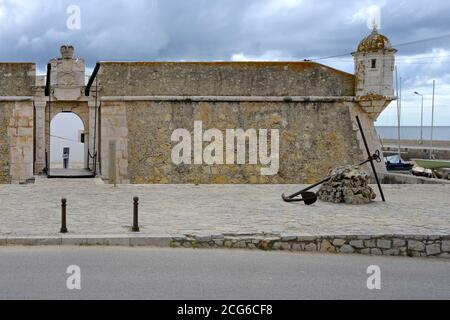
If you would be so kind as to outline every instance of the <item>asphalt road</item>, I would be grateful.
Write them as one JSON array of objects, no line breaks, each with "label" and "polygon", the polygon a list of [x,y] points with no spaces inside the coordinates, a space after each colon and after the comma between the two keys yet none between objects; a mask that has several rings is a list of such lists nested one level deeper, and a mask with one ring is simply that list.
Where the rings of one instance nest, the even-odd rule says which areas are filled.
[{"label": "asphalt road", "polygon": [[[0,299],[189,299],[396,299],[450,299],[450,262],[445,260],[310,254],[300,254],[273,252],[212,250],[190,250],[131,248],[29,247],[0,247]],[[381,270],[381,290],[368,290],[367,285],[367,267],[377,264]],[[68,290],[66,283],[68,277],[67,268],[72,265],[80,266],[81,273],[81,290]]]}]

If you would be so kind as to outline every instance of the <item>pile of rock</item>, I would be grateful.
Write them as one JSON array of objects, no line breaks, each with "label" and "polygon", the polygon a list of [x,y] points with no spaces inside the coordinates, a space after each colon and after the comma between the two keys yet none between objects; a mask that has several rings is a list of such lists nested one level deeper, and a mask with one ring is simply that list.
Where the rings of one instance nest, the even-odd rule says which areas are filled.
[{"label": "pile of rock", "polygon": [[318,198],[323,201],[335,203],[358,204],[367,204],[373,201],[376,197],[374,190],[369,186],[370,176],[358,166],[346,166],[342,167],[338,167],[330,172],[331,180],[323,185],[318,193]]}]

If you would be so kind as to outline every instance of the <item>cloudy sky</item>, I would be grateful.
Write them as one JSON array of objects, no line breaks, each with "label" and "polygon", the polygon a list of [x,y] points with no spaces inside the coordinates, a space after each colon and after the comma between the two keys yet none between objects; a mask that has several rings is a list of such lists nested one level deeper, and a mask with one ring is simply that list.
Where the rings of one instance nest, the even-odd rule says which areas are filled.
[{"label": "cloudy sky", "polygon": [[[97,60],[159,60],[172,61],[195,60],[299,60],[348,54],[342,57],[320,60],[320,62],[353,73],[353,61],[349,53],[354,51],[359,41],[370,32],[366,22],[377,5],[381,10],[381,32],[388,36],[394,45],[443,36],[450,35],[450,1],[432,0],[386,0],[382,1],[316,0],[103,0],[76,1],[72,0],[0,0],[0,61],[30,61],[38,63],[38,68],[42,70],[49,59],[58,55],[59,46],[66,43],[76,45],[76,55],[85,59],[91,69]],[[419,91],[425,95],[425,124],[431,123],[431,96],[433,79],[437,80],[436,97],[436,125],[450,125],[450,37],[429,41],[399,46],[398,61],[399,72],[404,80],[403,125],[420,125],[420,97],[414,96],[413,91]],[[378,125],[394,125],[396,121],[396,107],[393,103],[378,120]],[[80,8],[80,24],[78,29],[73,16]]]}]

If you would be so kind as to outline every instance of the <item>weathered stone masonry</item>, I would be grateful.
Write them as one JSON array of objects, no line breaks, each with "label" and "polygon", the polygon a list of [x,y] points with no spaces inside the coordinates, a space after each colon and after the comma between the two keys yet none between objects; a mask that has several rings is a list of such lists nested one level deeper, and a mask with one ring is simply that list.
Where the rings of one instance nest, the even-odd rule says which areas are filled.
[{"label": "weathered stone masonry", "polygon": [[[136,102],[127,104],[126,110],[128,133],[128,178],[134,183],[293,183],[312,182],[337,163],[351,163],[359,159],[355,139],[351,140],[345,137],[355,136],[349,120],[350,114],[348,108],[337,103],[272,102]],[[280,129],[280,167],[279,174],[274,176],[263,176],[260,172],[260,165],[221,165],[207,166],[185,165],[177,166],[171,163],[170,158],[172,145],[170,141],[171,133],[178,128],[185,128],[192,131],[195,120],[202,120],[205,128],[216,128],[224,131],[230,128]]]},{"label": "weathered stone masonry", "polygon": [[34,113],[33,109],[32,88],[36,77],[35,70],[35,65],[30,63],[0,63],[0,183],[22,183],[33,177],[33,119]]},{"label": "weathered stone masonry", "polygon": [[199,248],[223,248],[246,249],[259,249],[268,251],[272,250],[279,251],[332,253],[395,256],[423,257],[436,258],[450,258],[450,236],[392,235],[362,235],[308,236],[282,235],[262,235],[227,235],[195,236],[173,237],[170,243],[170,247]]},{"label": "weathered stone masonry", "polygon": [[1,108],[0,119],[0,183],[11,183],[10,168],[10,160],[9,137],[8,133],[9,127],[9,121],[11,117],[12,113],[13,105],[12,103],[0,103]]}]

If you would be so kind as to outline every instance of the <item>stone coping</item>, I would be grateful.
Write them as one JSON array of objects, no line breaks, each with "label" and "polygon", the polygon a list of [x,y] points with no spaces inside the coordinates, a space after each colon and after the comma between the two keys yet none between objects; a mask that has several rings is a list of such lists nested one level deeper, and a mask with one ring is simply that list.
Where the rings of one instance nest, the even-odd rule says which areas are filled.
[{"label": "stone coping", "polygon": [[136,234],[110,235],[77,235],[73,234],[49,236],[14,236],[0,237],[0,246],[63,246],[67,245],[74,246],[118,246],[133,247],[138,246],[207,249],[239,249],[298,252],[312,252],[346,254],[356,254],[380,256],[426,257],[450,259],[450,235],[306,235],[270,234],[228,234],[206,235],[147,235],[138,233]]},{"label": "stone coping", "polygon": [[30,96],[0,96],[0,102],[14,102],[29,101],[33,101],[34,99],[34,97]]},{"label": "stone coping", "polygon": [[338,101],[345,102],[354,102],[356,98],[351,96],[104,96],[100,99],[105,102],[112,101],[119,101],[123,102],[128,101],[184,101],[201,102],[205,101],[236,102],[334,102]]}]

